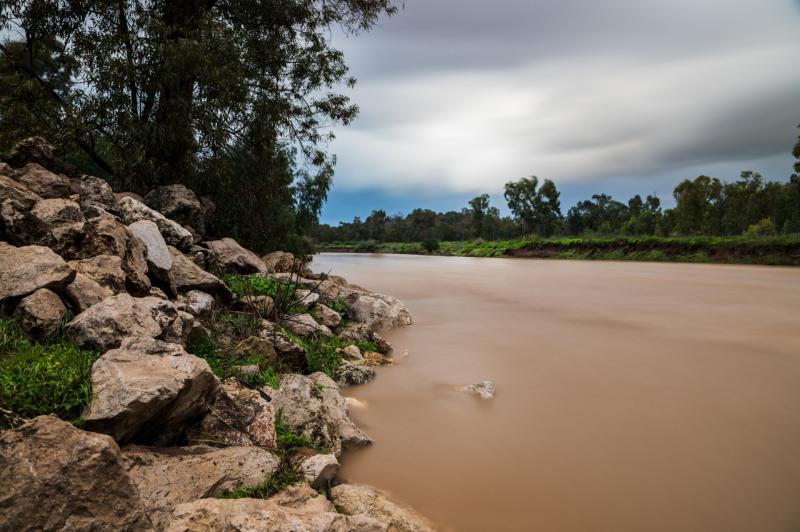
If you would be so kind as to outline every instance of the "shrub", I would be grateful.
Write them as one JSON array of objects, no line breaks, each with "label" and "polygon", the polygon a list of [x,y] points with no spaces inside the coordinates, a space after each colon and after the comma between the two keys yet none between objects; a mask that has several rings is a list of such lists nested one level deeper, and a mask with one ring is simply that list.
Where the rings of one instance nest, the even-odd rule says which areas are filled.
[{"label": "shrub", "polygon": [[749,226],[744,234],[747,236],[769,236],[777,234],[777,229],[774,222],[771,218],[763,218],[758,222]]},{"label": "shrub", "polygon": [[377,251],[378,247],[378,243],[374,240],[368,240],[356,243],[353,247],[353,252],[360,253],[373,253]]},{"label": "shrub", "polygon": [[[40,415],[53,414],[68,421],[77,421],[83,408],[89,404],[91,399],[91,371],[93,363],[100,357],[99,353],[80,349],[61,338],[57,337],[45,343],[32,342],[26,338],[16,322],[9,319],[0,319],[0,406],[23,418],[30,418]],[[0,419],[0,426],[10,427],[11,420]]]},{"label": "shrub", "polygon": [[431,253],[435,251],[438,251],[440,248],[439,242],[436,240],[427,240],[422,243],[422,247],[428,252]]}]

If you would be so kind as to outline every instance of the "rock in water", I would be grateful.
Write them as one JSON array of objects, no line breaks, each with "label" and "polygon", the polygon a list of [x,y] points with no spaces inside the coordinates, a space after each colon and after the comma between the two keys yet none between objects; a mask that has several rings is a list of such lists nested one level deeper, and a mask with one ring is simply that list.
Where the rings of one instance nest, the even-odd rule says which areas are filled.
[{"label": "rock in water", "polygon": [[92,369],[92,400],[83,417],[91,430],[108,434],[121,443],[130,442],[164,445],[169,444],[193,422],[208,412],[208,403],[217,387],[217,380],[205,360],[186,353],[181,346],[141,337],[130,337],[123,341],[121,347],[107,352],[96,361]]},{"label": "rock in water", "polygon": [[387,295],[372,293],[357,293],[347,297],[350,304],[349,314],[351,318],[373,329],[389,328],[399,326],[406,326],[412,324],[412,318],[405,305],[398,300]]},{"label": "rock in water", "polygon": [[376,374],[374,370],[368,367],[361,365],[352,363],[344,360],[336,371],[336,380],[339,385],[358,385],[363,384],[372,380],[375,378]]},{"label": "rock in water", "polygon": [[463,390],[469,393],[478,394],[481,398],[485,399],[489,399],[495,397],[495,387],[493,382],[488,380],[483,380],[476,383],[471,384],[464,387]]},{"label": "rock in water", "polygon": [[47,288],[55,291],[59,291],[72,282],[75,276],[75,271],[59,256],[48,248],[40,246],[15,247],[0,241],[0,301],[9,298],[22,296],[32,293],[41,288]]},{"label": "rock in water", "polygon": [[333,502],[339,510],[348,515],[354,516],[358,515],[370,517],[388,526],[388,530],[400,532],[433,532],[434,527],[428,520],[411,509],[391,500],[386,493],[366,485],[341,484],[331,489],[330,495]]},{"label": "rock in water", "polygon": [[161,530],[168,524],[172,511],[177,505],[208,497],[215,497],[229,491],[260,484],[274,475],[279,467],[279,460],[269,451],[255,447],[230,447],[223,449],[202,446],[157,448],[131,445],[122,449],[123,465],[137,488],[149,516],[156,527]]},{"label": "rock in water", "polygon": [[16,429],[0,433],[0,529],[9,531],[22,530],[110,530],[129,531],[152,530],[152,526],[137,490],[121,463],[120,451],[116,443],[108,436],[79,430],[68,423],[51,416],[40,416]]}]

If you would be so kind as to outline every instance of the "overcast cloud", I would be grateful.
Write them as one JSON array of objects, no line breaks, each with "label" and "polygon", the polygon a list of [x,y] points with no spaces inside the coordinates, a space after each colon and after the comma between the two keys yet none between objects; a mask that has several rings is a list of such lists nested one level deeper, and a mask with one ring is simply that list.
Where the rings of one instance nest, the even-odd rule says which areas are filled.
[{"label": "overcast cloud", "polygon": [[775,169],[786,163],[784,175],[767,176],[778,180],[789,176],[789,153],[800,117],[800,3],[796,0],[406,0],[404,9],[369,34],[338,40],[359,83],[351,95],[363,111],[352,126],[339,129],[331,150],[339,156],[335,188],[340,194],[376,191],[377,196],[458,198],[475,193],[499,193],[508,179],[534,174],[567,188],[581,184],[603,190],[622,180],[642,192],[695,168],[753,168],[757,163]]}]

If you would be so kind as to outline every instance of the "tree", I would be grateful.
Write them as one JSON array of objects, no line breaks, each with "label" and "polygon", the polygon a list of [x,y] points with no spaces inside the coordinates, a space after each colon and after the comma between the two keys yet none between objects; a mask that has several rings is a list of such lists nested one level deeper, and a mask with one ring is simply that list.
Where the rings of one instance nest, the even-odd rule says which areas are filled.
[{"label": "tree", "polygon": [[490,207],[489,201],[491,197],[487,194],[483,194],[483,195],[476,197],[469,201],[470,211],[470,224],[474,236],[478,238],[484,238],[486,233],[485,228],[487,214]]},{"label": "tree", "polygon": [[562,217],[559,199],[560,194],[552,181],[546,179],[538,189],[538,179],[535,175],[528,178],[523,178],[517,181],[506,183],[504,196],[513,215],[524,228],[526,232],[538,234],[542,236],[549,236],[554,233]]},{"label": "tree", "polygon": [[[794,173],[793,177],[800,178],[800,137],[799,135],[796,143],[795,144],[792,153],[796,160],[794,164]],[[800,124],[798,127],[800,128]]]},{"label": "tree", "polygon": [[[142,193],[157,185],[180,182],[194,188],[199,182],[201,191],[242,197],[243,193],[283,194],[272,186],[292,187],[297,178],[297,201],[310,200],[311,204],[293,213],[298,224],[307,226],[318,199],[327,192],[334,160],[324,152],[324,144],[333,137],[329,126],[350,123],[359,109],[334,88],[341,83],[353,86],[342,52],[331,45],[331,26],[351,34],[370,29],[382,16],[396,11],[390,0],[140,0],[64,2],[43,2],[36,0],[7,0],[0,8],[0,25],[18,41],[0,44],[0,51],[7,58],[20,46],[31,61],[6,61],[15,76],[38,91],[30,112],[32,116],[57,114],[60,120],[15,121],[18,127],[79,148],[119,186]],[[248,160],[265,164],[276,162],[278,167],[251,169],[244,177],[230,169],[242,166],[231,158],[246,155]],[[302,154],[306,174],[300,173],[293,158]],[[7,100],[2,99],[0,116],[11,116]],[[69,71],[68,80],[44,73],[41,66],[51,73]],[[299,172],[276,180],[278,170]],[[58,134],[66,122],[70,139]],[[216,186],[215,180],[225,180],[229,187]],[[232,223],[237,227],[245,225],[244,218]]]},{"label": "tree", "polygon": [[674,210],[675,221],[677,231],[682,234],[719,234],[720,228],[720,208],[722,201],[723,186],[718,179],[705,176],[699,176],[694,181],[685,180],[675,187],[673,194],[677,204]]}]

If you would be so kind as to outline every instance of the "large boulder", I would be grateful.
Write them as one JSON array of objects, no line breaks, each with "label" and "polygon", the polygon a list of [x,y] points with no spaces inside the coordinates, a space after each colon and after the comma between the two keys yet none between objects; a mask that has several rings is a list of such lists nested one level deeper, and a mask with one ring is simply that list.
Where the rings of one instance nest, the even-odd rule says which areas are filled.
[{"label": "large boulder", "polygon": [[320,324],[330,328],[336,328],[342,323],[343,317],[337,312],[324,304],[316,303],[314,311],[314,317]]},{"label": "large boulder", "polygon": [[64,293],[66,299],[76,313],[81,313],[98,303],[113,295],[112,290],[103,286],[88,276],[81,273],[77,273],[74,280],[65,288]]},{"label": "large boulder", "polygon": [[164,340],[168,342],[181,344],[185,339],[184,335],[189,333],[183,330],[186,324],[173,303],[154,297],[135,298],[125,293],[120,293],[92,306],[77,316],[67,325],[66,330],[75,343],[82,347],[103,351],[119,347],[123,339],[130,336],[139,336]]},{"label": "large boulder", "polygon": [[54,243],[50,226],[32,215],[31,208],[15,200],[7,200],[0,202],[0,239],[4,240],[11,244],[18,245],[40,245],[49,247]]},{"label": "large boulder", "polygon": [[215,300],[210,294],[196,290],[192,290],[178,297],[178,301],[182,309],[196,317],[201,318],[205,318],[211,316],[215,306]]},{"label": "large boulder", "polygon": [[166,532],[211,531],[250,531],[279,532],[288,531],[341,532],[387,532],[386,525],[366,516],[348,516],[337,513],[335,507],[318,495],[327,511],[320,511],[320,504],[314,504],[309,507],[302,506],[298,508],[283,506],[272,500],[244,498],[231,500],[207,498],[179,505],[175,510]]},{"label": "large boulder", "polygon": [[124,340],[119,348],[107,352],[94,363],[91,376],[92,392],[91,403],[82,416],[89,429],[110,435],[117,441],[164,445],[170,444],[189,426],[208,412],[208,402],[218,387],[216,378],[205,360],[186,353],[181,346],[142,337],[129,337]]},{"label": "large boulder", "polygon": [[136,236],[124,225],[112,217],[108,216],[99,216],[88,220],[84,223],[72,224],[59,235],[57,251],[66,258],[74,260],[90,258],[100,255],[114,255],[122,258],[122,267],[126,275],[126,289],[134,295],[146,295],[152,285],[147,276],[148,267],[146,259],[147,249],[142,241]]},{"label": "large boulder", "polygon": [[383,354],[391,354],[393,350],[392,345],[377,333],[370,329],[367,325],[359,323],[349,323],[338,333],[338,337],[345,342],[368,342],[374,344],[379,352]]},{"label": "large boulder", "polygon": [[265,329],[260,333],[260,337],[272,344],[276,352],[278,360],[282,368],[289,371],[298,372],[305,372],[308,368],[307,354],[304,348],[293,341],[284,334],[271,330]]},{"label": "large boulder", "polygon": [[128,225],[141,220],[148,220],[155,223],[167,244],[174,246],[183,250],[187,250],[193,245],[193,238],[191,233],[176,222],[166,217],[162,214],[132,197],[127,196],[118,199],[115,207],[115,211],[119,216],[122,222]]},{"label": "large boulder", "polygon": [[287,316],[282,323],[288,330],[297,335],[303,337],[329,337],[333,335],[328,327],[320,324],[308,313],[303,314]]},{"label": "large boulder", "polygon": [[54,160],[53,149],[42,136],[35,136],[21,140],[14,145],[6,158],[7,163],[15,167],[20,167],[32,162],[40,164],[46,167],[51,166]]},{"label": "large boulder", "polygon": [[348,416],[346,404],[337,384],[325,375],[319,372],[307,377],[299,374],[287,374],[282,377],[280,387],[273,395],[273,406],[282,413],[282,421],[291,431],[306,437],[318,448],[329,449],[334,455],[339,456],[344,448],[362,447],[371,443],[371,439],[358,429]]},{"label": "large boulder", "polygon": [[15,310],[15,315],[19,320],[21,326],[29,337],[41,341],[57,332],[66,314],[67,310],[59,297],[47,288],[42,288],[24,298],[23,298]]},{"label": "large boulder", "polygon": [[274,367],[278,364],[279,357],[273,343],[262,336],[250,336],[241,341],[235,346],[234,350],[238,358],[258,361],[259,364]]},{"label": "large boulder", "polygon": [[345,514],[353,516],[366,516],[375,519],[388,526],[388,530],[395,532],[431,532],[436,529],[427,519],[408,507],[391,500],[388,494],[370,486],[350,484],[341,484],[331,489],[330,494],[331,499],[338,509]]},{"label": "large boulder", "polygon": [[5,175],[0,175],[0,203],[10,200],[15,200],[24,206],[29,208],[42,198],[30,190],[20,183]]},{"label": "large boulder", "polygon": [[146,195],[144,199],[146,204],[170,219],[175,221],[189,229],[193,233],[199,236],[205,235],[206,209],[202,203],[192,191],[180,183],[157,188]]},{"label": "large boulder", "polygon": [[66,176],[54,174],[37,163],[30,163],[15,172],[15,179],[29,190],[43,198],[68,198],[70,195],[70,181]]},{"label": "large boulder", "polygon": [[231,238],[224,238],[219,240],[211,241],[205,243],[209,251],[208,260],[211,268],[220,272],[246,274],[259,273],[267,273],[267,267],[259,257],[252,252],[244,248]]},{"label": "large boulder", "polygon": [[24,296],[42,288],[47,288],[58,292],[73,281],[76,272],[59,256],[48,248],[39,246],[16,247],[0,241],[0,301],[9,298]]},{"label": "large boulder", "polygon": [[173,259],[172,276],[178,291],[185,292],[196,290],[212,294],[223,301],[230,301],[232,298],[232,293],[224,283],[218,278],[200,267],[178,250],[173,247],[168,247]]},{"label": "large boulder", "polygon": [[371,368],[361,364],[355,364],[348,361],[344,361],[337,369],[335,374],[337,383],[341,385],[359,385],[364,384],[372,380],[376,377],[375,371]]},{"label": "large boulder", "polygon": [[202,420],[187,431],[187,441],[193,445],[207,445],[220,447],[231,446],[255,446],[269,448],[276,448],[275,413],[273,406],[260,391],[239,386],[235,380],[229,380],[221,385],[211,400],[208,413]]},{"label": "large boulder", "polygon": [[70,200],[57,198],[51,198],[38,201],[31,210],[31,216],[35,217],[38,221],[47,226],[52,228],[84,221],[84,217],[78,204]]},{"label": "large boulder", "polygon": [[123,259],[114,255],[99,255],[94,257],[82,260],[70,261],[69,265],[79,273],[84,275],[115,294],[117,294],[125,291],[127,277],[123,268]]},{"label": "large boulder", "polygon": [[122,466],[118,445],[108,436],[80,430],[68,423],[54,417],[40,416],[16,429],[0,433],[0,530],[73,530],[78,531],[101,530],[137,531],[153,529],[136,487]]},{"label": "large boulder", "polygon": [[299,449],[289,458],[296,471],[303,475],[306,481],[312,488],[317,490],[326,488],[335,476],[339,469],[339,462],[335,456],[331,454],[324,454],[308,449]]},{"label": "large boulder", "polygon": [[122,449],[123,465],[137,488],[149,516],[157,529],[163,529],[169,522],[172,511],[177,505],[208,497],[218,497],[226,492],[257,485],[272,477],[279,469],[279,460],[269,451],[253,447],[231,447],[223,449],[202,446],[159,448],[130,445]]},{"label": "large boulder", "polygon": [[292,253],[280,251],[276,251],[263,256],[262,259],[270,273],[292,273],[295,263],[295,258]]},{"label": "large boulder", "polygon": [[412,318],[405,305],[395,298],[382,294],[362,292],[352,294],[347,298],[349,305],[349,318],[364,324],[374,330],[412,324]]}]

